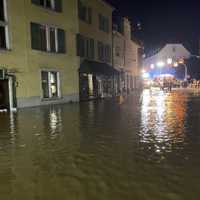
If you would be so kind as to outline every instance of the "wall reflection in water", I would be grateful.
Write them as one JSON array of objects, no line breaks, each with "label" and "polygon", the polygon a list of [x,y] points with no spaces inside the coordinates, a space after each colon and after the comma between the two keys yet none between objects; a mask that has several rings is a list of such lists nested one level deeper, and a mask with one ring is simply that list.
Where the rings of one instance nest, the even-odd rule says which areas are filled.
[{"label": "wall reflection in water", "polygon": [[187,96],[182,93],[178,93],[172,92],[173,93],[168,93],[158,90],[144,90],[142,94],[141,101],[141,127],[140,134],[142,143],[153,144],[155,151],[159,153],[163,151],[171,151],[173,144],[182,143],[184,142],[185,134],[185,122],[187,107]]}]

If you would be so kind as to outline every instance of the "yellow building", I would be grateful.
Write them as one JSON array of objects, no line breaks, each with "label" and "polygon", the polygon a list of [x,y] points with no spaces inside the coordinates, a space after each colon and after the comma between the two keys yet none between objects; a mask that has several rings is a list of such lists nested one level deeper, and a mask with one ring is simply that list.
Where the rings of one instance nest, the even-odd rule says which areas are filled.
[{"label": "yellow building", "polygon": [[76,54],[76,35],[78,31],[78,15],[77,10],[78,6],[77,1],[65,0],[25,0],[19,0],[15,1],[9,0],[0,0],[0,109],[9,109],[34,106],[55,103],[61,103],[79,100],[79,83],[78,70],[80,62]]},{"label": "yellow building", "polygon": [[112,66],[113,59],[112,58],[112,17],[113,7],[101,0],[78,0],[79,22],[79,34],[77,34],[77,54],[80,58],[80,70],[79,68],[80,76],[80,96],[82,100],[93,98],[112,96],[113,90],[113,77],[116,71]]}]

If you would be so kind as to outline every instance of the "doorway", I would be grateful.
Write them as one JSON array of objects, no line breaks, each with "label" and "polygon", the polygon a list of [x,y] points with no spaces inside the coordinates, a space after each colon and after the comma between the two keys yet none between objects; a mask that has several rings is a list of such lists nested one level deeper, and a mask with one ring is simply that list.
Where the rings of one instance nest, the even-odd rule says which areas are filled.
[{"label": "doorway", "polygon": [[5,109],[9,110],[10,108],[9,93],[9,81],[7,80],[0,80],[0,110],[5,110]]},{"label": "doorway", "polygon": [[6,111],[10,110],[11,111],[16,109],[16,95],[13,77],[9,77],[9,78],[1,80],[0,81],[0,110],[8,110]]}]

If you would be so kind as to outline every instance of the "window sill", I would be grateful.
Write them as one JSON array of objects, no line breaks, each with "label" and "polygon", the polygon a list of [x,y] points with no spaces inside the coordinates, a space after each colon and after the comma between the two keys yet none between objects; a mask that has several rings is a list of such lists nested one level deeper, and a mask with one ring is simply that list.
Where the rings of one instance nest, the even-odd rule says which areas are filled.
[{"label": "window sill", "polygon": [[64,98],[61,97],[56,97],[52,98],[42,98],[41,101],[44,102],[49,102],[61,100]]},{"label": "window sill", "polygon": [[67,55],[67,52],[62,53],[58,52],[44,51],[43,50],[31,49],[32,51],[46,54],[53,55]]}]

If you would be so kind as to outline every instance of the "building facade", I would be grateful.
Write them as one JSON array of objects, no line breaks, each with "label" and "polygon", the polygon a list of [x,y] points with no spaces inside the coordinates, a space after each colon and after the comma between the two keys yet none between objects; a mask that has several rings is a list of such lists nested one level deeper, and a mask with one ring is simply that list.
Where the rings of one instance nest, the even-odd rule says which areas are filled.
[{"label": "building facade", "polygon": [[113,35],[113,64],[116,69],[120,71],[120,75],[117,81],[118,82],[116,91],[117,90],[122,91],[129,91],[135,89],[139,89],[140,85],[140,72],[142,65],[142,46],[137,42],[133,40],[132,35],[131,25],[130,21],[126,18],[122,18],[119,24],[115,24],[114,26]]},{"label": "building facade", "polygon": [[78,7],[77,1],[63,0],[26,0],[28,1],[20,0],[16,1],[8,0],[0,0],[0,101],[1,109],[10,109],[42,105],[54,103],[62,103],[72,101],[78,101],[79,97],[78,71],[79,63],[76,54],[76,35],[78,32],[77,6]]},{"label": "building facade", "polygon": [[113,95],[114,81],[114,76],[117,71],[112,66],[113,59],[112,54],[112,45],[113,41],[112,34],[112,16],[113,8],[102,0],[78,0],[79,22],[79,34],[77,34],[77,54],[80,59],[80,66],[79,70],[80,76],[80,96],[81,100],[85,100],[111,96]]}]

